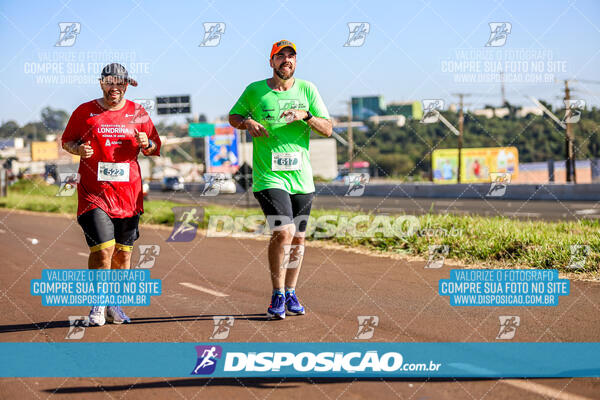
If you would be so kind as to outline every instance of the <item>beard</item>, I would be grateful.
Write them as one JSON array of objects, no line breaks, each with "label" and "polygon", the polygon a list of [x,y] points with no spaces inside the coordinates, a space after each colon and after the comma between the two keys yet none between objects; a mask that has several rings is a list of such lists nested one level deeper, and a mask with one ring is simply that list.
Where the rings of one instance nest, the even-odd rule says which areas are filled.
[{"label": "beard", "polygon": [[282,71],[282,68],[284,64],[282,64],[279,68],[275,69],[275,72],[278,77],[283,80],[288,80],[293,77],[294,71],[295,73],[295,68],[292,68],[294,67],[290,65],[290,69],[289,72],[286,72]]},{"label": "beard", "polygon": [[122,100],[124,96],[124,92],[120,91],[117,98],[116,99],[111,96],[110,91],[103,91],[104,99],[106,103],[106,104],[115,105],[119,104]]}]

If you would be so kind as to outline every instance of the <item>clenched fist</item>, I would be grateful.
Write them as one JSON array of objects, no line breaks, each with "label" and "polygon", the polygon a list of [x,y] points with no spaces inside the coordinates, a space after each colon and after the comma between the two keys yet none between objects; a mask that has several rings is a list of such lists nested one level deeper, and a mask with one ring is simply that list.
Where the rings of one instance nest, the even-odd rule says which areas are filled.
[{"label": "clenched fist", "polygon": [[90,158],[93,154],[94,152],[90,141],[87,141],[77,147],[78,153],[78,155],[85,159]]},{"label": "clenched fist", "polygon": [[143,149],[147,147],[149,143],[147,134],[144,132],[139,132],[136,128],[135,130],[135,136],[139,147]]}]

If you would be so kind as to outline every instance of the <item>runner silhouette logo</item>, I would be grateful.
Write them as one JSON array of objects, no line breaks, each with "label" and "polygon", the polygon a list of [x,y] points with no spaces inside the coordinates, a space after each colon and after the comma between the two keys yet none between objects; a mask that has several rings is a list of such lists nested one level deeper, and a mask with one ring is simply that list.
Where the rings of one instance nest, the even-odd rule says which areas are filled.
[{"label": "runner silhouette logo", "polygon": [[202,345],[200,346],[195,346],[196,351],[198,357],[196,365],[191,375],[208,375],[212,374],[215,370],[217,365],[218,359],[220,359],[222,355],[222,347],[217,345],[211,346]]}]

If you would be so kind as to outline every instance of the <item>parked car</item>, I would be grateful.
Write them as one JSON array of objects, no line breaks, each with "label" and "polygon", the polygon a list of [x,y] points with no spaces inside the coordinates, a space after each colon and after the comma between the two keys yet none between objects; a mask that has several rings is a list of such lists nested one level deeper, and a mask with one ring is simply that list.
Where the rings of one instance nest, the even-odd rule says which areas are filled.
[{"label": "parked car", "polygon": [[237,186],[235,181],[230,174],[224,173],[206,173],[204,176],[204,186],[202,190],[202,196],[214,196],[220,194],[234,194],[237,190]]},{"label": "parked car", "polygon": [[183,178],[175,176],[170,176],[172,177],[167,177],[163,178],[162,185],[162,191],[183,191],[184,189],[184,183]]}]

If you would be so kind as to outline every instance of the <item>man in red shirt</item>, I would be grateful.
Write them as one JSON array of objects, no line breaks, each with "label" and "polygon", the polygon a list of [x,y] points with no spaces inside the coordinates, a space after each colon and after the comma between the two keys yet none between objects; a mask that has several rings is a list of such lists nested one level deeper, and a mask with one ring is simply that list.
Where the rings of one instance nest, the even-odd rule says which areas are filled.
[{"label": "man in red shirt", "polygon": [[[122,65],[114,63],[106,66],[102,71],[100,81],[103,97],[81,104],[73,113],[62,136],[62,147],[69,153],[80,156],[77,219],[84,232],[90,251],[88,265],[89,269],[129,269],[133,243],[139,236],[138,224],[140,216],[143,212],[143,198],[141,173],[137,158],[140,151],[146,156],[159,156],[161,144],[159,136],[148,114],[142,106],[124,98],[128,85],[137,86],[137,82],[128,76],[126,69]],[[103,325],[107,321],[115,323],[130,323],[129,319],[117,304],[93,306],[90,312],[90,325]]]}]

